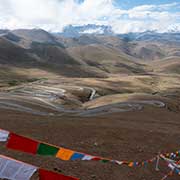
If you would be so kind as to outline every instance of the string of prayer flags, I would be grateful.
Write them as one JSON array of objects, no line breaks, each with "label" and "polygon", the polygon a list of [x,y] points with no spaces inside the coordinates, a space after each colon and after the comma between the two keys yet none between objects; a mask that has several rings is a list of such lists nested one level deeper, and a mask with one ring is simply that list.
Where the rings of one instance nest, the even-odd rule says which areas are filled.
[{"label": "string of prayer flags", "polygon": [[169,158],[174,159],[178,157],[180,157],[180,150],[178,151],[177,151],[174,153],[170,153],[162,154],[166,157]]},{"label": "string of prayer flags", "polygon": [[47,156],[53,156],[60,159],[65,161],[72,160],[79,160],[88,161],[92,160],[95,161],[99,161],[105,163],[109,162],[114,163],[118,165],[126,165],[130,167],[144,166],[155,161],[155,158],[151,159],[153,160],[148,160],[141,163],[142,162],[133,162],[119,161],[105,158],[101,157],[94,156],[83,153],[78,152],[68,149],[52,145],[42,142],[30,139],[31,138],[24,137],[10,132],[9,135],[8,141],[6,147],[12,149],[17,150],[28,153],[33,154],[35,154]]},{"label": "string of prayer flags", "polygon": [[168,178],[168,177],[173,175],[173,173],[174,173],[180,176],[180,171],[179,167],[180,169],[179,161],[176,161],[172,159],[169,159],[162,154],[160,156],[161,160],[162,159],[166,162],[168,166],[171,170],[168,174],[164,176],[161,180],[164,180]]},{"label": "string of prayer flags", "polygon": [[172,174],[174,172],[176,174],[180,176],[180,171],[174,164],[170,163],[169,162],[168,166],[171,170]]},{"label": "string of prayer flags", "polygon": [[0,142],[6,142],[7,141],[9,136],[9,132],[5,130],[0,129]]},{"label": "string of prayer flags", "polygon": [[[171,170],[168,174],[164,176],[162,180],[164,180],[174,173],[178,174],[180,177],[180,161],[176,161],[180,156],[180,149],[174,153],[159,154],[159,155],[149,160],[144,161],[140,162],[134,161],[136,162],[121,161],[109,159],[78,152],[68,149],[52,145],[22,136],[16,134],[5,130],[0,129],[0,142],[7,142],[6,147],[12,149],[17,150],[35,155],[35,154],[47,156],[53,156],[62,160],[67,161],[69,160],[98,161],[105,163],[110,162],[119,165],[126,165],[129,167],[147,166],[150,163],[156,162],[156,171],[160,168],[158,168],[160,158],[167,162],[168,166]],[[78,180],[75,178],[66,176],[53,172],[35,167],[36,166],[29,165],[19,161],[0,155],[0,178],[10,179],[15,180],[29,180],[33,174],[38,169],[40,180]]]},{"label": "string of prayer flags", "polygon": [[[78,152],[68,149],[61,147],[59,147],[35,140],[22,136],[18,135],[14,133],[3,130],[0,129],[0,141],[2,138],[2,141],[7,141],[6,147],[12,149],[32,154],[36,154],[46,156],[53,156],[60,159],[65,161],[72,160],[76,160],[91,161],[89,160],[95,161],[99,161],[105,163],[110,162],[119,165],[126,165],[129,167],[146,166],[151,163],[152,163],[156,160],[156,156],[152,159],[141,162],[135,162],[121,161],[100,157]],[[179,152],[175,154],[178,154],[180,151],[177,151]]]},{"label": "string of prayer flags", "polygon": [[180,175],[180,169],[179,168],[180,166],[176,164],[176,162],[172,163],[169,163],[168,166],[172,171],[173,169],[173,173],[174,172],[178,175]]},{"label": "string of prayer flags", "polygon": [[21,136],[18,135],[13,133],[10,133],[8,142],[6,146],[11,149],[17,150],[28,153],[32,154],[36,154],[38,147],[39,143],[37,141]]},{"label": "string of prayer flags", "polygon": [[1,179],[20,180],[30,180],[34,173],[38,171],[39,176],[39,180],[80,180],[78,179],[70,176],[66,176],[62,174],[60,174],[34,166],[17,160],[1,155],[0,156],[0,177]]},{"label": "string of prayer flags", "polygon": [[4,179],[21,180],[29,180],[32,176],[37,170],[37,167],[31,165],[15,160],[12,159],[2,155],[0,155],[0,178]]}]

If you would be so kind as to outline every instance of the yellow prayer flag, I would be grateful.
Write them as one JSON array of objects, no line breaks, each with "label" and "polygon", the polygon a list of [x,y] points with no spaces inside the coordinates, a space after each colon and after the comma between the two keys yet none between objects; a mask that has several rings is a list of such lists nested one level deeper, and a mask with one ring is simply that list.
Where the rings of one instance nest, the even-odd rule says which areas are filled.
[{"label": "yellow prayer flag", "polygon": [[129,167],[133,167],[134,163],[132,162],[131,161],[128,165]]},{"label": "yellow prayer flag", "polygon": [[56,156],[56,157],[66,161],[70,159],[74,153],[74,151],[68,149],[62,148],[61,147]]}]

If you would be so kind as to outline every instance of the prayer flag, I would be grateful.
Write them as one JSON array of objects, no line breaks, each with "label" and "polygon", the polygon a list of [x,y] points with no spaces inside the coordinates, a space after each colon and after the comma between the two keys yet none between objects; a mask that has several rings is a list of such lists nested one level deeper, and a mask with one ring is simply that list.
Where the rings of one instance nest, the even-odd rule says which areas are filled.
[{"label": "prayer flag", "polygon": [[5,130],[1,130],[0,128],[0,142],[6,142],[8,138],[9,134],[9,132]]},{"label": "prayer flag", "polygon": [[115,160],[115,163],[119,165],[123,165],[125,163],[123,161],[119,161]]},{"label": "prayer flag", "polygon": [[9,139],[7,145],[6,144],[7,148],[8,148],[21,151],[32,154],[36,154],[39,142],[38,144],[38,142],[25,137],[20,136],[13,133],[10,133]]},{"label": "prayer flag", "polygon": [[135,167],[139,165],[139,163],[138,162],[134,162],[133,166]]},{"label": "prayer flag", "polygon": [[71,160],[73,160],[82,159],[84,156],[84,154],[78,153],[74,153],[71,158]]},{"label": "prayer flag", "polygon": [[73,177],[67,176],[60,174],[54,173],[56,172],[48,171],[43,169],[39,169],[39,174],[40,180],[78,180],[78,179]]},{"label": "prayer flag", "polygon": [[54,156],[56,155],[59,150],[59,148],[46,144],[42,143],[40,143],[37,151],[37,154],[41,155]]},{"label": "prayer flag", "polygon": [[171,164],[168,164],[168,167],[173,170],[176,168]]},{"label": "prayer flag", "polygon": [[81,159],[85,161],[86,159],[88,161],[93,159],[95,157],[90,155],[86,155]]},{"label": "prayer flag", "polygon": [[128,165],[129,167],[133,167],[134,166],[134,162],[130,162]]},{"label": "prayer flag", "polygon": [[105,159],[100,160],[104,163],[106,163],[110,161],[111,160]]},{"label": "prayer flag", "polygon": [[98,161],[103,159],[99,157],[95,157],[91,160]]},{"label": "prayer flag", "polygon": [[70,159],[74,153],[74,151],[68,149],[62,148],[61,147],[56,156],[57,157],[63,160],[70,160]]},{"label": "prayer flag", "polygon": [[15,160],[4,156],[0,155],[0,178],[4,179],[19,180],[29,180],[35,172],[37,169],[37,167],[31,165],[18,161]]}]

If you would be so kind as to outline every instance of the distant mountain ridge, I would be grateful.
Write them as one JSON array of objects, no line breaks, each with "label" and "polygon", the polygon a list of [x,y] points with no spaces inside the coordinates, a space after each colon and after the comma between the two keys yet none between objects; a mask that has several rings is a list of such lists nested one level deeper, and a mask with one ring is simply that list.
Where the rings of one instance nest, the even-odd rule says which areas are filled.
[{"label": "distant mountain ridge", "polygon": [[173,32],[159,33],[155,31],[147,31],[145,32],[135,33],[121,34],[117,36],[121,37],[126,38],[131,41],[135,40],[140,41],[173,41],[180,42],[180,32]]},{"label": "distant mountain ridge", "polygon": [[78,37],[84,34],[89,35],[109,35],[107,36],[111,35],[123,37],[127,37],[131,40],[139,40],[142,38],[150,38],[150,36],[153,36],[155,38],[162,38],[164,35],[167,38],[172,35],[175,37],[177,34],[179,37],[180,32],[176,29],[170,31],[169,29],[167,32],[161,33],[157,31],[153,31],[137,32],[131,32],[123,34],[114,33],[111,26],[99,25],[92,24],[88,24],[88,25],[77,26],[69,25],[65,27],[64,28],[62,32],[58,32],[56,33],[65,37]]},{"label": "distant mountain ridge", "polygon": [[71,25],[67,26],[63,29],[63,32],[57,34],[64,36],[65,37],[78,37],[84,34],[95,34],[95,35],[99,34],[108,35],[112,35],[114,34],[111,27],[109,26],[101,25],[87,24],[89,25],[79,26],[75,26]]},{"label": "distant mountain ridge", "polygon": [[[0,64],[29,68],[37,68],[60,74],[64,76],[77,77],[105,77],[109,74],[123,73],[130,74],[141,74],[146,73],[146,63],[153,61],[163,62],[159,63],[164,67],[164,71],[168,70],[168,72],[180,72],[176,70],[180,63],[180,33],[171,32],[167,33],[159,33],[150,31],[142,33],[132,33],[121,35],[114,35],[109,27],[89,25],[85,27],[76,27],[76,31],[71,31],[71,35],[68,35],[69,30],[66,30],[66,35],[59,33],[52,33],[39,29],[30,29],[6,30],[0,30]],[[74,27],[67,28],[73,30]],[[92,32],[91,28],[93,28],[93,34]]]},{"label": "distant mountain ridge", "polygon": [[10,33],[9,36],[19,36],[23,38],[29,39],[44,43],[45,41],[49,43],[57,43],[54,36],[58,35],[67,38],[79,38],[86,35],[89,36],[101,35],[108,36],[113,36],[121,38],[127,41],[174,41],[180,43],[180,32],[176,31],[169,31],[164,33],[160,33],[155,31],[135,32],[132,32],[124,34],[117,34],[113,33],[111,26],[100,25],[88,24],[89,25],[79,26],[75,26],[71,25],[67,26],[63,29],[63,32],[58,32],[54,33],[48,32],[42,29],[20,29],[9,31],[11,30],[1,30],[0,28],[0,36]]},{"label": "distant mountain ridge", "polygon": [[[115,34],[112,29],[111,26],[100,25],[88,24],[89,25],[79,26],[74,26],[72,25],[66,26],[62,32],[53,33],[53,34],[64,37],[65,38],[74,38],[78,39],[78,41],[82,39],[82,37],[91,37],[100,35],[107,36],[118,37],[128,42],[131,41],[142,41],[164,43],[171,43],[175,44],[180,45],[180,32],[176,31],[178,30],[173,30],[162,33],[160,33],[156,31],[135,32],[131,32],[126,34]],[[89,40],[91,39],[92,41],[92,38],[89,38]]]}]

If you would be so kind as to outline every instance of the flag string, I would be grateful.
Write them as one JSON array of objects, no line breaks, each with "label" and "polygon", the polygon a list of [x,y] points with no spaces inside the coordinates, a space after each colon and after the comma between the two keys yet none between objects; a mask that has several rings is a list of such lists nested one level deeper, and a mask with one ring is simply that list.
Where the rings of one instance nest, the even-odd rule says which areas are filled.
[{"label": "flag string", "polygon": [[173,175],[173,173],[174,173],[180,176],[180,168],[179,161],[177,161],[170,159],[166,157],[162,154],[161,153],[160,158],[165,161],[167,165],[171,170],[168,174],[163,177],[162,180],[169,178],[168,177]]},{"label": "flag string", "polygon": [[69,160],[76,160],[91,161],[89,160],[96,161],[100,161],[104,163],[110,162],[119,165],[126,165],[129,167],[133,167],[146,166],[151,163],[155,162],[157,158],[157,156],[145,161],[121,161],[103,157],[91,155],[84,153],[68,149],[54,145],[40,141],[29,138],[16,134],[15,133],[0,129],[0,142],[2,138],[2,142],[6,141],[6,147],[10,149],[16,150],[32,154],[36,155],[35,154],[47,156],[53,156],[62,160],[68,161]]},{"label": "flag string", "polygon": [[6,142],[6,147],[10,149],[17,150],[23,152],[29,153],[34,155],[53,156],[60,159],[65,161],[72,160],[95,161],[99,161],[105,163],[110,162],[119,165],[125,165],[129,167],[144,167],[155,162],[156,162],[155,166],[155,170],[159,172],[159,164],[161,159],[165,160],[171,168],[171,172],[169,172],[165,177],[164,175],[164,179],[167,179],[172,173],[172,171],[179,175],[180,175],[180,161],[175,161],[180,155],[180,150],[179,150],[174,153],[159,153],[154,157],[148,160],[142,161],[121,161],[92,155],[68,149],[37,140],[36,140],[23,136],[1,129],[0,130],[0,142]]}]

